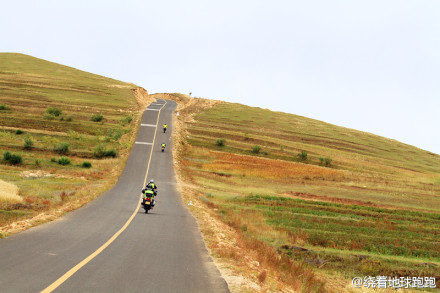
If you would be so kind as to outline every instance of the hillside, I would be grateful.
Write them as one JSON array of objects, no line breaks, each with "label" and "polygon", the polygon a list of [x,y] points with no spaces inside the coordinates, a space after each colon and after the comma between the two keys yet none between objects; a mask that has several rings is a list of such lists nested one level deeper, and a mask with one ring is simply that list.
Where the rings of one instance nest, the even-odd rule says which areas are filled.
[{"label": "hillside", "polygon": [[[397,141],[299,116],[224,102],[210,103],[176,94],[167,94],[163,96],[179,101],[181,106],[178,118],[183,131],[176,155],[180,164],[179,173],[185,198],[198,219],[208,245],[219,263],[231,277],[230,286],[280,290],[285,289],[341,292],[344,287],[349,291],[351,278],[358,276],[440,276],[440,233],[440,156]],[[237,274],[249,279],[249,285],[234,284]]]},{"label": "hillside", "polygon": [[[0,165],[0,179],[5,181],[4,186],[18,186],[18,196],[0,197],[0,234],[8,232],[10,228],[7,224],[17,220],[31,218],[42,212],[49,214],[71,209],[81,205],[109,187],[116,178],[124,160],[135,130],[132,121],[138,119],[139,109],[147,104],[146,91],[133,85],[22,54],[8,53],[0,53],[0,154],[2,161]],[[33,223],[22,222],[24,227]],[[11,160],[11,156],[22,160]],[[45,220],[39,217],[38,221]]]}]

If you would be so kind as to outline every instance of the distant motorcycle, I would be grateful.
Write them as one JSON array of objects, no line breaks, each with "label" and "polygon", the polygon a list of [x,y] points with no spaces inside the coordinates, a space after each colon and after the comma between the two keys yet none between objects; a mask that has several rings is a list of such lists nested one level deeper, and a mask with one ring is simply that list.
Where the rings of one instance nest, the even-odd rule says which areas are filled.
[{"label": "distant motorcycle", "polygon": [[167,145],[163,144],[161,146],[161,151],[164,152],[166,146]]}]

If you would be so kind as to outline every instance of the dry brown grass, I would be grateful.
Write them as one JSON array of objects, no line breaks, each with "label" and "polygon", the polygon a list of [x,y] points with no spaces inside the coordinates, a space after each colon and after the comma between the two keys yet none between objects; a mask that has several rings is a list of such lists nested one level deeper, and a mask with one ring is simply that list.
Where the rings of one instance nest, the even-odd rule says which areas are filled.
[{"label": "dry brown grass", "polygon": [[316,178],[334,181],[344,179],[344,172],[340,170],[331,169],[318,166],[286,161],[269,159],[259,157],[220,152],[211,151],[209,155],[216,159],[211,163],[204,165],[211,170],[221,170],[224,172],[239,173],[240,175],[251,176],[268,179],[280,179],[285,180],[303,178],[307,176],[310,178]]},{"label": "dry brown grass", "polygon": [[[354,290],[344,269],[334,270],[330,262],[314,263],[309,259],[285,254],[280,248],[286,244],[310,248],[310,241],[324,241],[330,236],[316,237],[313,228],[285,229],[296,223],[296,218],[303,210],[287,209],[284,213],[296,215],[284,222],[281,216],[285,203],[276,199],[291,197],[312,201],[325,202],[363,207],[395,209],[430,210],[435,205],[438,188],[438,176],[425,166],[425,155],[420,153],[420,172],[417,160],[411,162],[414,166],[407,165],[394,158],[394,152],[380,149],[381,143],[395,144],[385,139],[346,130],[339,134],[339,128],[314,121],[304,123],[305,118],[298,118],[296,125],[301,133],[291,132],[295,139],[287,140],[284,131],[293,124],[291,116],[273,117],[286,119],[285,125],[279,125],[279,129],[271,129],[272,121],[266,121],[266,112],[255,118],[258,109],[236,109],[237,105],[221,103],[212,108],[198,106],[199,101],[183,95],[176,97],[171,94],[166,97],[180,102],[174,136],[176,168],[184,201],[191,204],[190,209],[196,217],[208,248],[233,292],[356,292],[369,290]],[[385,220],[374,226],[363,220],[350,226],[354,238],[349,249],[360,250],[365,248],[356,241],[358,230],[371,226],[370,231],[387,230],[391,234],[396,231],[395,224]],[[316,217],[307,212],[300,221],[306,224],[317,223],[325,236],[346,219],[345,214],[339,219],[323,216]],[[263,202],[238,205],[248,199],[250,195],[271,197],[274,209],[265,207]],[[316,160],[320,155],[332,157],[336,163],[331,169],[317,166]],[[313,159],[306,164],[295,162],[296,154],[305,148]],[[250,147],[258,142],[267,153],[260,156],[248,156]],[[330,133],[324,140],[315,130],[313,124]],[[215,142],[218,138],[226,139],[226,145],[222,148],[216,147]],[[352,142],[343,144],[347,139],[347,132],[354,132]],[[327,205],[323,204],[318,210],[324,210]],[[332,235],[332,241],[340,238]],[[327,258],[327,250],[321,255]],[[318,220],[308,221],[313,216]],[[280,136],[273,139],[273,133]]]},{"label": "dry brown grass", "polygon": [[[177,177],[180,190],[185,203],[191,203],[190,210],[196,218],[203,235],[206,245],[232,292],[317,292],[324,288],[323,282],[319,280],[312,270],[281,255],[275,250],[263,242],[245,236],[242,230],[243,224],[252,229],[265,229],[261,216],[256,214],[251,217],[232,217],[226,222],[219,218],[215,204],[199,200],[198,196],[200,187],[191,180],[183,156],[190,146],[186,143],[187,123],[192,121],[194,113],[204,110],[216,103],[168,94],[159,94],[154,97],[176,100],[179,104],[178,111],[179,115],[175,117],[173,139],[175,147],[173,153],[175,160]],[[215,168],[215,164],[224,164],[232,168],[239,167],[240,163],[233,164],[240,158],[242,164],[249,160],[254,163],[255,168],[253,172],[269,177],[271,171],[261,171],[260,167],[265,165],[264,159],[243,156],[236,157],[217,153],[213,155],[217,160],[209,168]],[[280,162],[279,168],[286,170],[293,168],[297,170],[291,174],[301,174],[301,169],[309,167],[300,164]],[[338,176],[335,170],[323,171],[318,167],[314,166],[317,174],[329,176]]]},{"label": "dry brown grass", "polygon": [[[264,223],[264,218],[257,212],[252,210],[236,213],[232,213],[228,214],[225,220],[237,233],[237,238],[236,245],[240,247],[247,257],[257,262],[258,270],[257,278],[262,286],[268,277],[284,284],[285,288],[290,288],[295,291],[308,292],[316,292],[329,291],[325,284],[313,270],[310,266],[308,266],[303,263],[294,261],[287,256],[277,252],[275,248],[258,239],[246,236],[248,231],[262,235],[266,237],[273,233],[277,233]],[[245,256],[239,254],[237,256],[234,249],[223,256],[236,259],[240,259]]]},{"label": "dry brown grass", "polygon": [[13,203],[18,203],[23,201],[23,200],[19,194],[19,188],[15,185],[2,180],[0,180],[0,202]]},{"label": "dry brown grass", "polygon": [[133,89],[133,94],[139,106],[139,108],[143,109],[150,104],[150,103],[153,99],[150,95],[149,97],[147,90],[144,90],[146,89],[139,87],[137,87]]}]

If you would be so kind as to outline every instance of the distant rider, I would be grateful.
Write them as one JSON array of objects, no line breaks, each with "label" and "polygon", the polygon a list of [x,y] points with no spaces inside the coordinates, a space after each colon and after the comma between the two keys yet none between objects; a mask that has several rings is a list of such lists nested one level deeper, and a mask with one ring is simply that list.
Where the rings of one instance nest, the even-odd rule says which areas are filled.
[{"label": "distant rider", "polygon": [[163,133],[167,133],[166,132],[168,125],[167,124],[163,124]]},{"label": "distant rider", "polygon": [[166,145],[167,144],[163,143],[162,142],[161,147],[162,152],[164,152]]}]

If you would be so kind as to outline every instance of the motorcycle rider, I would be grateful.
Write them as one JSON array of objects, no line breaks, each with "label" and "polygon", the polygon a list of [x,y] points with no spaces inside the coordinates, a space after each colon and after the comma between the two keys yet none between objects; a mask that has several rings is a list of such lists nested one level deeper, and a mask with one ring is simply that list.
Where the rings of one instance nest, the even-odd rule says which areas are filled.
[{"label": "motorcycle rider", "polygon": [[163,124],[163,133],[167,133],[166,132],[168,125],[167,124]]},{"label": "motorcycle rider", "polygon": [[150,198],[152,199],[151,206],[153,206],[155,205],[155,201],[154,198],[156,194],[153,189],[146,188],[142,190],[142,198],[144,202],[145,198]]},{"label": "motorcycle rider", "polygon": [[161,147],[162,152],[164,152],[166,145],[167,144],[163,143],[162,142]]},{"label": "motorcycle rider", "polygon": [[146,189],[150,189],[154,191],[156,197],[157,193],[157,185],[155,184],[153,179],[152,178],[146,186]]}]

